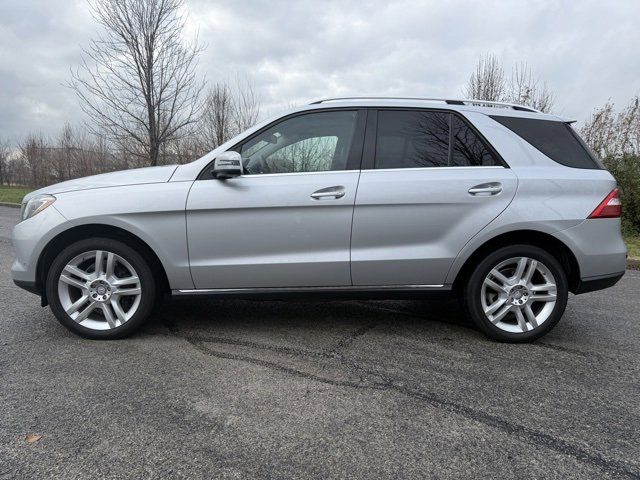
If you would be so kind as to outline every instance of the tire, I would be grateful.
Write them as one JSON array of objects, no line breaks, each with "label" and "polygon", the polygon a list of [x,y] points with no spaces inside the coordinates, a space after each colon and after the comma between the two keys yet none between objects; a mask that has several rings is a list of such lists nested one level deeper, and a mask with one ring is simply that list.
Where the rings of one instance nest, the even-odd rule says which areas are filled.
[{"label": "tire", "polygon": [[156,303],[157,291],[156,282],[149,264],[139,252],[120,241],[108,238],[91,238],[78,241],[65,248],[53,260],[46,277],[46,294],[52,311],[61,324],[73,332],[85,338],[106,340],[126,337],[139,329],[151,313]]},{"label": "tire", "polygon": [[568,286],[566,273],[556,258],[547,251],[535,246],[523,244],[503,247],[487,255],[475,268],[467,280],[462,300],[466,311],[477,327],[489,337],[497,341],[513,343],[531,342],[548,333],[558,322],[562,316],[566,307],[568,295]]}]

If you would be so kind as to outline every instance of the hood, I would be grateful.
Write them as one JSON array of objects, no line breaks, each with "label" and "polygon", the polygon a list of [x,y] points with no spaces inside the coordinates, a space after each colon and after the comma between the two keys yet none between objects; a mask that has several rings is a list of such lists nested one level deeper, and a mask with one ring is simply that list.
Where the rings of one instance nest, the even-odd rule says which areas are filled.
[{"label": "hood", "polygon": [[39,194],[54,194],[72,191],[92,189],[108,187],[168,182],[178,165],[163,166],[140,168],[113,172],[80,178],[67,181],[48,186],[32,192],[25,196],[25,200]]}]

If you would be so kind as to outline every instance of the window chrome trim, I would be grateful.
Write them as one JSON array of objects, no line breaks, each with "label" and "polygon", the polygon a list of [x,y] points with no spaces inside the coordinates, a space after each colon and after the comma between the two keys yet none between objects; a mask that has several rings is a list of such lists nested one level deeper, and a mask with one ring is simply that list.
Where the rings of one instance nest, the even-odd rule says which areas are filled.
[{"label": "window chrome trim", "polygon": [[405,171],[437,170],[448,170],[487,169],[507,169],[507,167],[501,166],[448,166],[444,167],[420,167],[398,168],[371,169],[362,170],[362,173],[375,172]]},{"label": "window chrome trim", "polygon": [[299,172],[271,173],[267,174],[244,174],[235,178],[263,177],[286,176],[314,175],[321,174],[328,174],[351,173],[357,173],[361,170],[355,170],[335,170],[321,171]]}]

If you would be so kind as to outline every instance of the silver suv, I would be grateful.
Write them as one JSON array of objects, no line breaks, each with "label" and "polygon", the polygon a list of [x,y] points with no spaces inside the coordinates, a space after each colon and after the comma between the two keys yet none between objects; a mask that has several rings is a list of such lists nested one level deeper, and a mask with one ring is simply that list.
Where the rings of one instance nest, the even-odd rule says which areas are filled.
[{"label": "silver suv", "polygon": [[456,294],[479,329],[496,340],[515,342],[531,341],[545,334],[561,319],[569,292],[577,294],[613,286],[625,271],[626,249],[620,234],[621,206],[616,183],[565,120],[521,106],[478,101],[404,98],[343,98],[318,101],[257,125],[193,163],[110,173],[56,184],[31,193],[24,199],[21,222],[14,228],[13,241],[18,256],[11,270],[16,284],[41,296],[62,324],[83,337],[105,339],[124,337],[140,327],[164,294],[288,298],[296,296],[418,298],[439,294]]}]

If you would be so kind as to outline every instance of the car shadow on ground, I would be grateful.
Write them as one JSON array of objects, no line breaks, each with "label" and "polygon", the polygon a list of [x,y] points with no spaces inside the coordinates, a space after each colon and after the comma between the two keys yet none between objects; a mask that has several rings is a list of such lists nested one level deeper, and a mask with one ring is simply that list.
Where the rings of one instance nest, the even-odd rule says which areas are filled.
[{"label": "car shadow on ground", "polygon": [[467,336],[477,336],[476,331],[455,300],[403,300],[395,301],[361,300],[337,301],[222,300],[199,298],[175,298],[165,302],[158,308],[145,329],[145,333],[154,333],[163,328],[211,335],[215,333],[247,333],[258,331],[274,332],[294,329],[299,332],[315,333],[324,336],[340,335],[347,329],[375,326],[378,331],[395,331],[405,329],[413,333],[441,331],[455,332]]}]

